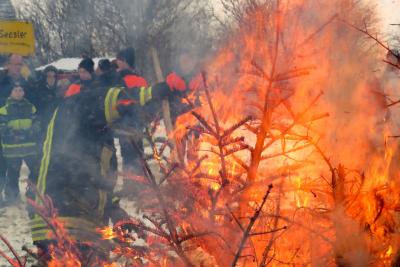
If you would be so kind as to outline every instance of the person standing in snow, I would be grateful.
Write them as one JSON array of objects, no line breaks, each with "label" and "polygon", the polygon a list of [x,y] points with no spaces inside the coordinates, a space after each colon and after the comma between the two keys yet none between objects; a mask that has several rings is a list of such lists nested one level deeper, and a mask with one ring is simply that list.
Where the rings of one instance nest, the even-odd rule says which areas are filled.
[{"label": "person standing in snow", "polygon": [[[19,177],[22,161],[24,160],[30,171],[30,178],[35,185],[37,175],[36,171],[37,167],[37,146],[36,141],[39,128],[36,119],[36,107],[24,97],[24,89],[19,83],[15,83],[9,97],[4,106],[0,108],[0,128],[3,152],[7,164],[5,192],[5,199],[7,204],[11,204],[17,200],[19,193]],[[28,189],[27,194],[28,196],[33,194],[31,189]]]},{"label": "person standing in snow", "polygon": [[[135,69],[135,52],[133,48],[129,47],[118,52],[116,61],[118,68],[119,82],[116,84],[122,85],[127,88],[127,92],[133,94],[139,89],[148,86],[147,81],[143,77],[139,75]],[[123,159],[123,168],[125,172],[129,172],[138,175],[142,175],[142,170],[140,162],[140,154],[132,145],[127,137],[122,136],[118,136],[121,148],[121,155]],[[142,139],[137,140],[137,147],[143,150],[143,143]],[[137,124],[137,125],[132,126],[140,131],[146,126]],[[127,116],[125,119],[130,120]]]},{"label": "person standing in snow", "polygon": [[55,67],[50,65],[45,68],[43,73],[44,77],[39,82],[37,86],[38,98],[38,102],[37,106],[38,112],[37,111],[38,118],[40,122],[41,128],[41,137],[45,134],[46,127],[50,119],[52,114],[54,111],[60,100],[57,94],[58,82],[57,75],[58,71]]}]

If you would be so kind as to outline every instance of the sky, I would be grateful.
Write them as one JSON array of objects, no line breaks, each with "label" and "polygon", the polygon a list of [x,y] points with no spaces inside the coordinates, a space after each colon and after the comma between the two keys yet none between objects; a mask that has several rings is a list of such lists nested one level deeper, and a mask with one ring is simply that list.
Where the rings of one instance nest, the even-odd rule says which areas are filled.
[{"label": "sky", "polygon": [[389,24],[400,24],[400,0],[375,0],[376,3],[377,1],[378,8],[378,12],[380,16],[382,21],[383,31],[387,33],[391,33],[395,31],[400,32],[400,26],[392,26]]}]

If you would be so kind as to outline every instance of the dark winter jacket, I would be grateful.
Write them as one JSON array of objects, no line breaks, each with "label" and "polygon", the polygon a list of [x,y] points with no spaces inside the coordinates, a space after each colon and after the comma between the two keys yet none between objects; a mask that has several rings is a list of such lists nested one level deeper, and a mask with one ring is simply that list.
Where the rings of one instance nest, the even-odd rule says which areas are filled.
[{"label": "dark winter jacket", "polygon": [[61,100],[57,97],[57,80],[56,83],[52,86],[48,85],[46,81],[46,80],[43,81],[37,84],[37,88],[36,90],[38,97],[38,104],[36,105],[38,118],[40,121],[42,126],[45,127],[50,119],[51,116],[57,106]]},{"label": "dark winter jacket", "polygon": [[110,72],[106,72],[98,76],[96,80],[96,84],[101,87],[109,87],[114,86],[117,84],[122,85],[124,84],[119,84],[119,77],[117,73],[118,72],[112,71],[108,71]]},{"label": "dark winter jacket", "polygon": [[37,150],[36,144],[37,138],[38,126],[35,117],[36,109],[28,100],[24,99],[18,101],[11,98],[7,98],[6,105],[0,108],[0,124],[2,144],[3,153],[4,157],[9,158],[23,157],[36,154]]}]

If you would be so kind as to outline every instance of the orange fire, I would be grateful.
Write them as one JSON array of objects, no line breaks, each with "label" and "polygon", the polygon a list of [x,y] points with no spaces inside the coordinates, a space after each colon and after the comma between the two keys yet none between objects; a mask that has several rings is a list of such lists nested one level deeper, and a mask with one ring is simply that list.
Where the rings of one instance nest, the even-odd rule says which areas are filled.
[{"label": "orange fire", "polygon": [[78,267],[82,266],[81,262],[80,261],[76,256],[71,253],[66,252],[62,257],[58,256],[54,256],[54,258],[52,258],[48,264],[49,267]]},{"label": "orange fire", "polygon": [[96,229],[97,232],[101,234],[104,240],[111,240],[119,236],[115,233],[115,232],[112,227],[106,227],[103,229]]}]

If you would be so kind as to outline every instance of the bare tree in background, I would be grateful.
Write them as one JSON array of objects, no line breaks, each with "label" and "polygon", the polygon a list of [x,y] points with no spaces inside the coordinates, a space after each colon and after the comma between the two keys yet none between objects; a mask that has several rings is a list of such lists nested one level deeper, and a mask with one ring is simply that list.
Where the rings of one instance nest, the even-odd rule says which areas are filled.
[{"label": "bare tree in background", "polygon": [[174,56],[174,52],[178,52],[183,48],[196,49],[210,46],[210,36],[209,32],[210,16],[208,1],[178,0],[169,1],[165,0],[161,1],[148,0],[144,1],[108,0],[99,0],[77,1],[67,0],[45,1],[36,0],[27,3],[19,8],[18,12],[19,16],[34,23],[37,41],[37,55],[40,61],[47,62],[62,57],[69,57],[85,55],[94,57],[95,56],[113,55],[122,47],[133,46],[137,51],[137,66],[144,72],[151,75],[153,69],[150,61],[148,48],[153,45],[157,48],[163,68],[167,70],[173,68],[173,63],[168,64]]},{"label": "bare tree in background", "polygon": [[[62,57],[66,57],[79,56],[83,54],[90,56],[105,54],[116,49],[121,41],[118,32],[118,21],[121,20],[111,1],[107,0],[95,1],[32,1],[20,7],[19,16],[34,22],[37,42],[37,56],[43,61],[47,61]],[[110,40],[116,40],[111,43]],[[109,27],[113,24],[113,28]]]},{"label": "bare tree in background", "polygon": [[153,0],[139,1],[114,0],[116,6],[123,19],[119,22],[123,33],[126,39],[122,46],[132,46],[136,48],[138,56],[137,61],[138,68],[144,71],[147,76],[154,77],[155,75],[151,59],[149,48],[154,47],[157,49],[163,71],[168,71],[174,68],[174,64],[173,57],[183,49],[198,50],[205,50],[209,48],[211,43],[211,37],[209,32],[211,16],[209,11],[211,8],[208,1],[178,0],[174,0],[170,1],[166,0],[158,1]]}]

